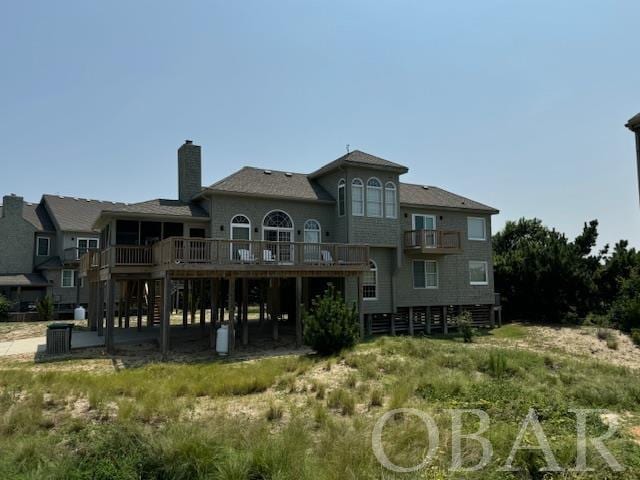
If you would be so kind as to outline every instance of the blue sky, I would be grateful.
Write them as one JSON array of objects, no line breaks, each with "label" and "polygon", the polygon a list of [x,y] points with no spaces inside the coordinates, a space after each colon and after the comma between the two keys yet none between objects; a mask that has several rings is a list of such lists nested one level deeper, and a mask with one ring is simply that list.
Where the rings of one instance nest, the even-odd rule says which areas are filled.
[{"label": "blue sky", "polygon": [[209,184],[245,164],[306,173],[344,153],[346,145],[410,166],[404,181],[439,186],[500,208],[494,229],[509,219],[535,216],[573,236],[587,219],[599,219],[602,243],[625,238],[640,247],[640,223],[633,137],[623,123],[640,110],[640,66],[637,41],[640,1],[496,0],[444,2],[366,1],[277,1],[201,2],[118,1],[8,2],[0,3],[0,163],[0,194],[15,192],[32,201],[47,193],[133,202],[156,197],[176,197],[176,148],[188,137],[203,146],[203,183]]}]

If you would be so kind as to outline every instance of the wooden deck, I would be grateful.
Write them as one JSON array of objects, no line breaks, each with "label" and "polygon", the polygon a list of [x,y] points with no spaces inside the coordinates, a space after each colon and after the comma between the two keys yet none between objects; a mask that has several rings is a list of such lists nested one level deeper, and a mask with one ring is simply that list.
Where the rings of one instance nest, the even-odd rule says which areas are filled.
[{"label": "wooden deck", "polygon": [[174,276],[187,277],[209,276],[214,273],[224,276],[232,275],[279,276],[307,276],[356,275],[369,269],[369,247],[365,245],[322,243],[244,241],[172,237],[150,246],[112,246],[100,251],[94,250],[83,255],[80,261],[80,277],[97,276],[103,279],[110,274],[163,276],[167,272],[171,272]]},{"label": "wooden deck", "polygon": [[443,230],[412,230],[404,232],[404,246],[406,254],[431,254],[436,255],[462,253],[461,240],[461,232],[457,231]]}]

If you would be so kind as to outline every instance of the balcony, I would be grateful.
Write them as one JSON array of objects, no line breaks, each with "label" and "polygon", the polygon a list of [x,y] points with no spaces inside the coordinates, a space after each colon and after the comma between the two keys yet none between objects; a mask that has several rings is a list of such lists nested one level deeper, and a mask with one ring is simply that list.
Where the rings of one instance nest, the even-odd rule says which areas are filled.
[{"label": "balcony", "polygon": [[83,255],[87,253],[90,250],[87,248],[81,248],[73,247],[71,248],[64,249],[62,259],[65,264],[71,264],[78,263]]},{"label": "balcony", "polygon": [[406,231],[404,235],[404,247],[406,253],[423,254],[435,254],[439,255],[448,254],[456,254],[462,252],[461,243],[461,232],[457,231],[437,230],[413,230],[411,231]]},{"label": "balcony", "polygon": [[80,276],[86,276],[89,272],[107,269],[121,273],[132,273],[159,270],[181,271],[189,270],[252,271],[319,271],[336,272],[363,271],[369,269],[369,246],[362,245],[323,243],[280,242],[206,239],[173,237],[156,243],[152,246],[113,246],[101,251],[90,251],[81,258],[80,267]]}]

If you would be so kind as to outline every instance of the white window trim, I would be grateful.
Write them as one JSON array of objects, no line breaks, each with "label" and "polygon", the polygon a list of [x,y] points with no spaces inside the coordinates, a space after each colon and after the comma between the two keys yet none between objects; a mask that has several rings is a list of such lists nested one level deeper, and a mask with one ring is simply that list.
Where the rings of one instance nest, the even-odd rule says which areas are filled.
[{"label": "white window trim", "polygon": [[[365,190],[365,186],[363,182],[360,178],[354,178],[351,182],[351,210],[352,216],[365,216],[366,205]],[[359,185],[356,185],[356,188],[360,188],[361,190],[362,211],[357,214],[353,207],[353,204],[355,196],[353,193],[354,188],[354,184],[356,181],[360,182]]]},{"label": "white window trim", "polygon": [[416,213],[412,214],[412,226],[414,231],[417,230],[416,225],[416,217],[420,217],[427,218],[425,217],[432,218],[433,222],[434,230],[438,229],[437,228],[437,216],[433,214],[414,214]]},{"label": "white window trim", "polygon": [[[467,217],[467,239],[473,241],[486,241],[487,239],[487,223],[485,218],[481,217]],[[484,234],[482,238],[478,237],[471,237],[469,226],[470,219],[471,220],[481,220],[483,223],[483,232]]]},{"label": "white window trim", "polygon": [[[366,210],[366,216],[374,218],[383,218],[384,214],[384,188],[382,182],[376,177],[370,177],[367,181],[365,186],[366,192],[365,198]],[[374,190],[378,190],[380,193],[380,215],[374,215],[369,212],[369,189]],[[369,186],[369,182],[373,180],[377,181],[380,186],[378,187],[373,186]]]},{"label": "white window trim", "polygon": [[[233,227],[244,228],[249,228],[249,241],[251,241],[252,235],[252,226],[251,221],[249,216],[242,213],[239,213],[234,215],[233,214],[230,222],[229,237],[230,240],[234,240],[232,236],[233,234]],[[244,216],[249,222],[248,224],[244,223],[234,223],[232,220],[239,216]]]},{"label": "white window trim", "polygon": [[[338,185],[338,193],[337,197],[338,209],[338,217],[343,217],[346,215],[347,211],[346,202],[347,204],[346,189],[346,183],[344,178],[343,178],[339,180]],[[340,210],[340,192],[342,189],[344,200],[344,211],[341,215]]]},{"label": "white window trim", "polygon": [[[36,239],[36,256],[50,256],[51,248],[51,242],[49,237],[41,236],[37,236]],[[44,255],[39,254],[39,242],[41,239],[47,241],[47,253]]]},{"label": "white window trim", "polygon": [[376,296],[374,297],[364,297],[364,289],[365,285],[363,281],[361,296],[362,294],[362,300],[365,301],[377,301],[378,299],[377,292],[378,294],[378,269],[377,264],[374,260],[370,260],[370,263],[374,265],[372,266],[375,268],[370,268],[369,271],[373,270],[374,272],[375,270],[375,282],[373,285],[375,288],[375,292]]},{"label": "white window trim", "polygon": [[81,240],[86,240],[87,242],[87,248],[89,248],[88,246],[90,241],[94,240],[98,243],[97,244],[96,248],[100,249],[100,240],[99,238],[91,237],[78,237],[76,240],[76,252],[77,260],[79,260],[80,256],[80,249],[79,244]]},{"label": "white window trim", "polygon": [[[263,218],[261,223],[262,233],[262,240],[266,242],[265,235],[266,231],[287,232],[291,232],[291,237],[290,243],[294,242],[295,223],[292,216],[289,213],[282,209],[273,209],[265,214]],[[291,221],[291,227],[268,227],[264,225],[266,219],[272,212],[281,212],[288,216]]]},{"label": "white window trim", "polygon": [[[74,288],[76,287],[75,283],[75,279],[74,270],[72,269],[64,269],[62,270],[61,271],[61,288]],[[64,282],[64,272],[71,272],[72,285],[65,285]]]},{"label": "white window trim", "polygon": [[[312,232],[318,232],[318,242],[316,243],[322,243],[322,229],[321,224],[318,220],[314,219],[307,219],[304,224],[303,235],[303,239],[304,243],[308,243],[305,241],[306,233],[307,231]],[[308,229],[307,227],[307,223],[312,221],[316,222],[318,226],[318,229]]]},{"label": "white window trim", "polygon": [[[396,186],[394,182],[388,181],[384,186],[384,197],[383,201],[384,205],[384,213],[386,218],[396,219],[398,215],[398,205],[397,190]],[[394,215],[390,215],[387,211],[387,196],[388,190],[392,190],[393,192]]]},{"label": "white window trim", "polygon": [[[469,263],[469,273],[470,285],[479,286],[484,286],[488,285],[489,273],[488,266],[488,262],[486,261],[480,261],[470,260]],[[471,264],[474,264],[472,263],[479,264],[484,264],[485,268],[485,275],[486,279],[487,280],[478,282],[479,281],[471,281],[470,276],[471,268]]]},{"label": "white window trim", "polygon": [[[439,288],[439,266],[437,260],[413,260],[413,264],[420,262],[424,263],[423,264],[423,274],[425,282],[425,287],[417,287],[415,284],[415,278],[412,278],[413,288],[416,290],[435,290]],[[428,263],[434,263],[436,266],[436,286],[427,286],[427,277],[426,264]],[[412,269],[411,273],[413,277],[413,270],[414,266],[412,264]]]}]

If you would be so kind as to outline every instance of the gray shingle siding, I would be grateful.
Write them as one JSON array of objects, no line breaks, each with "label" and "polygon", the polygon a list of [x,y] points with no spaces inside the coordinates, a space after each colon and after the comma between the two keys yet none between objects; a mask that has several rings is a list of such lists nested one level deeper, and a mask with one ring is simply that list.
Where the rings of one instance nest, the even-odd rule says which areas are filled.
[{"label": "gray shingle siding", "polygon": [[34,246],[36,227],[32,224],[23,218],[24,205],[22,197],[5,197],[2,214],[0,218],[0,274],[19,273],[29,273],[32,271],[34,259]]},{"label": "gray shingle siding", "polygon": [[[392,281],[392,277],[394,269],[395,249],[387,248],[374,248],[370,248],[370,258],[375,262],[377,269],[377,298],[374,300],[363,300],[363,313],[367,314],[384,313],[391,313],[394,309]],[[355,303],[357,300],[357,280],[352,277],[346,279],[345,284],[345,298],[348,303]]]},{"label": "gray shingle siding", "polygon": [[294,233],[292,241],[303,242],[304,224],[308,219],[316,219],[321,225],[322,242],[335,242],[334,217],[334,205],[328,204],[314,203],[280,199],[261,199],[249,197],[213,194],[211,198],[210,213],[211,220],[210,229],[212,238],[225,239],[230,239],[230,221],[236,215],[241,214],[247,216],[251,222],[251,240],[262,240],[262,223],[266,214],[273,210],[281,210],[290,215],[294,224]]},{"label": "gray shingle siding", "polygon": [[[402,230],[412,230],[412,213],[433,214],[437,216],[437,229],[448,230],[456,230],[461,232],[462,254],[419,256],[409,256],[403,253],[402,258],[402,265],[398,272],[397,289],[397,297],[398,307],[438,305],[492,304],[494,288],[491,240],[491,216],[448,211],[442,211],[425,208],[401,208]],[[423,259],[434,260],[438,262],[439,285],[437,289],[415,289],[413,285],[413,259],[419,260]],[[469,274],[469,263],[473,260],[488,262],[488,285],[484,286],[476,285],[470,285]],[[467,225],[468,216],[485,218],[487,227],[487,239],[483,241],[468,240]]]}]

